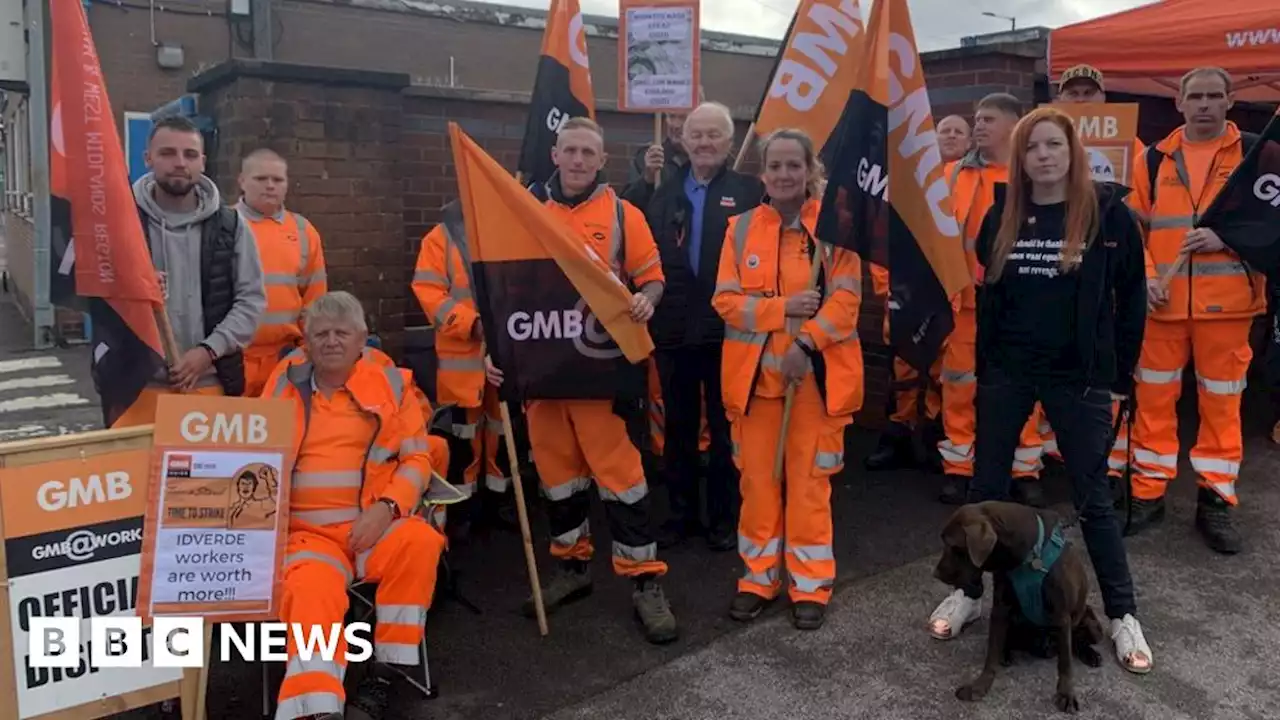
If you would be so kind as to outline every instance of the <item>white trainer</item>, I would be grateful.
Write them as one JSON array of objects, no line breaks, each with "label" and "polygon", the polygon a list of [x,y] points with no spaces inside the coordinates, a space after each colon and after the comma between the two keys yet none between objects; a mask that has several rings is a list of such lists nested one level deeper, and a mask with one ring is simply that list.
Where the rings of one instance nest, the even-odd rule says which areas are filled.
[{"label": "white trainer", "polygon": [[1139,623],[1133,615],[1126,614],[1123,619],[1112,619],[1111,624],[1111,635],[1118,660],[1126,670],[1136,674],[1146,674],[1152,670],[1154,663],[1153,656]]},{"label": "white trainer", "polygon": [[935,639],[948,640],[958,636],[963,629],[979,619],[981,615],[981,599],[970,598],[961,590],[957,589],[942,601],[930,618],[930,633]]}]

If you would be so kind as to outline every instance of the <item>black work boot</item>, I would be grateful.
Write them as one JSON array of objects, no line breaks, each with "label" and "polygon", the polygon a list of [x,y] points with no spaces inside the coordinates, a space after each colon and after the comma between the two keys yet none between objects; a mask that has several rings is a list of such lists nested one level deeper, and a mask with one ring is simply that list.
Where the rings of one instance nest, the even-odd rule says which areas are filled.
[{"label": "black work boot", "polygon": [[509,488],[503,492],[497,492],[484,487],[478,491],[482,511],[481,516],[485,525],[492,528],[509,531],[518,529],[518,515],[514,500],[514,491]]},{"label": "black work boot", "polygon": [[1164,496],[1153,500],[1144,500],[1137,498],[1131,498],[1129,505],[1129,525],[1124,536],[1134,536],[1163,521],[1165,516],[1166,508]]},{"label": "black work boot", "polygon": [[730,603],[729,615],[733,620],[741,622],[749,622],[759,616],[772,601],[754,593],[746,592],[738,592]]},{"label": "black work boot", "polygon": [[940,502],[947,505],[961,505],[965,504],[966,497],[968,488],[969,478],[964,476],[949,474],[945,476],[941,492],[939,498]]},{"label": "black work boot", "polygon": [[915,466],[915,455],[910,430],[894,423],[881,434],[876,449],[866,458],[865,468],[870,471],[888,471]]},{"label": "black work boot", "polygon": [[793,626],[800,630],[817,630],[823,625],[825,618],[825,604],[809,601],[801,601],[792,603],[792,618]]},{"label": "black work boot", "polygon": [[1039,478],[1014,478],[1014,491],[1019,501],[1023,504],[1033,508],[1046,508],[1046,501],[1044,492],[1043,481]]},{"label": "black work boot", "polygon": [[1219,495],[1211,490],[1200,487],[1195,523],[1208,547],[1216,552],[1226,555],[1238,554],[1242,549],[1242,539],[1231,518],[1232,506]]},{"label": "black work boot", "polygon": [[389,704],[390,679],[371,674],[360,683],[354,697],[348,702],[346,717],[350,720],[382,720],[386,717]]},{"label": "black work boot", "polygon": [[1108,477],[1111,495],[1113,502],[1113,508],[1118,511],[1124,511],[1127,505],[1126,500],[1125,476],[1121,475],[1109,475]]},{"label": "black work boot", "polygon": [[[550,577],[541,588],[545,612],[549,615],[563,606],[591,595],[594,589],[589,565],[586,561],[570,560],[557,563],[554,568]],[[522,612],[526,617],[536,618],[536,609],[534,601],[530,596],[522,606]]]},{"label": "black work boot", "polygon": [[636,586],[633,592],[633,603],[637,617],[643,625],[646,639],[653,644],[666,644],[672,642],[679,637],[677,622],[663,591],[656,578],[652,576],[642,576],[636,579]]}]

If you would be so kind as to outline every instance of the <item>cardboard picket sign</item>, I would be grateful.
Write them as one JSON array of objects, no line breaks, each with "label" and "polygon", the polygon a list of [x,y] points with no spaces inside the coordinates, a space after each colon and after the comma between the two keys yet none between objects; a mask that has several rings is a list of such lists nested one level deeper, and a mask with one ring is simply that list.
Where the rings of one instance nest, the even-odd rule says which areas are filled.
[{"label": "cardboard picket sign", "polygon": [[143,618],[168,615],[202,616],[211,621],[230,622],[265,621],[278,617],[283,559],[287,537],[290,479],[293,463],[295,417],[292,404],[285,400],[167,394],[158,399],[150,490],[146,512],[138,606]]},{"label": "cardboard picket sign", "polygon": [[685,113],[693,110],[699,102],[700,76],[700,15],[699,0],[620,0],[618,42],[619,91],[618,109],[625,112],[654,113]]},{"label": "cardboard picket sign", "polygon": [[1052,106],[1070,116],[1088,156],[1094,180],[1114,182],[1131,187],[1131,176],[1135,160],[1134,153],[1138,146],[1137,139],[1139,105],[1134,103],[1056,103]]},{"label": "cardboard picket sign", "polygon": [[[0,717],[24,720],[94,720],[181,696],[184,718],[198,718],[195,708],[201,669],[155,668],[145,648],[142,668],[91,667],[88,648],[90,617],[135,615],[141,556],[141,538],[149,484],[152,426],[140,426],[0,444],[0,587],[8,586],[0,594]],[[28,658],[28,620],[34,616],[82,616],[80,666],[75,668],[31,668]]]}]

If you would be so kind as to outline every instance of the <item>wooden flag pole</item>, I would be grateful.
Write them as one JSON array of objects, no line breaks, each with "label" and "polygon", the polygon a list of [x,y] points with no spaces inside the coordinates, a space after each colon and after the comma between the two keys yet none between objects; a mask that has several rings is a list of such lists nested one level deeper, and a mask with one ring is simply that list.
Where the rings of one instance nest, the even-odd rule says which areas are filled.
[{"label": "wooden flag pole", "polygon": [[[774,467],[774,479],[779,481],[783,479],[786,439],[788,435],[791,416],[798,382],[793,382],[788,384],[785,392],[782,422],[777,443]],[[822,247],[815,239],[814,244],[814,255],[811,266],[809,282],[807,288],[811,290],[815,288],[821,270],[822,260]]]},{"label": "wooden flag pole", "polygon": [[[662,147],[664,140],[663,113],[655,113],[654,118],[654,144]],[[660,184],[662,177],[662,169],[660,168],[654,180],[654,189],[657,190]]]},{"label": "wooden flag pole", "polygon": [[1159,279],[1159,286],[1162,291],[1166,291],[1171,283],[1174,276],[1182,271],[1189,259],[1189,253],[1185,252],[1181,252],[1176,263]]},{"label": "wooden flag pole", "polygon": [[547,636],[549,631],[531,535],[526,504],[524,497],[510,412],[507,401],[502,401],[500,405],[505,441],[512,478],[513,490],[523,542],[527,567],[531,583],[536,615],[541,636]]},{"label": "wooden flag pole", "polygon": [[732,169],[737,172],[743,163],[750,149],[754,146],[755,136],[755,122],[753,121],[748,127],[744,136],[742,144],[737,155]]}]

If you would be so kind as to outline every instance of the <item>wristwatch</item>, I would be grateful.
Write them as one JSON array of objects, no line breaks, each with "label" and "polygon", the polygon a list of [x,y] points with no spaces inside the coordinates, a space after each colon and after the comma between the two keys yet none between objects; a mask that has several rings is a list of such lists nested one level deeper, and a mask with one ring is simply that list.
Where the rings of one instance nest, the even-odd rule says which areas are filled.
[{"label": "wristwatch", "polygon": [[400,509],[397,503],[393,500],[389,498],[379,498],[378,502],[386,504],[392,510],[393,519],[400,517]]}]

